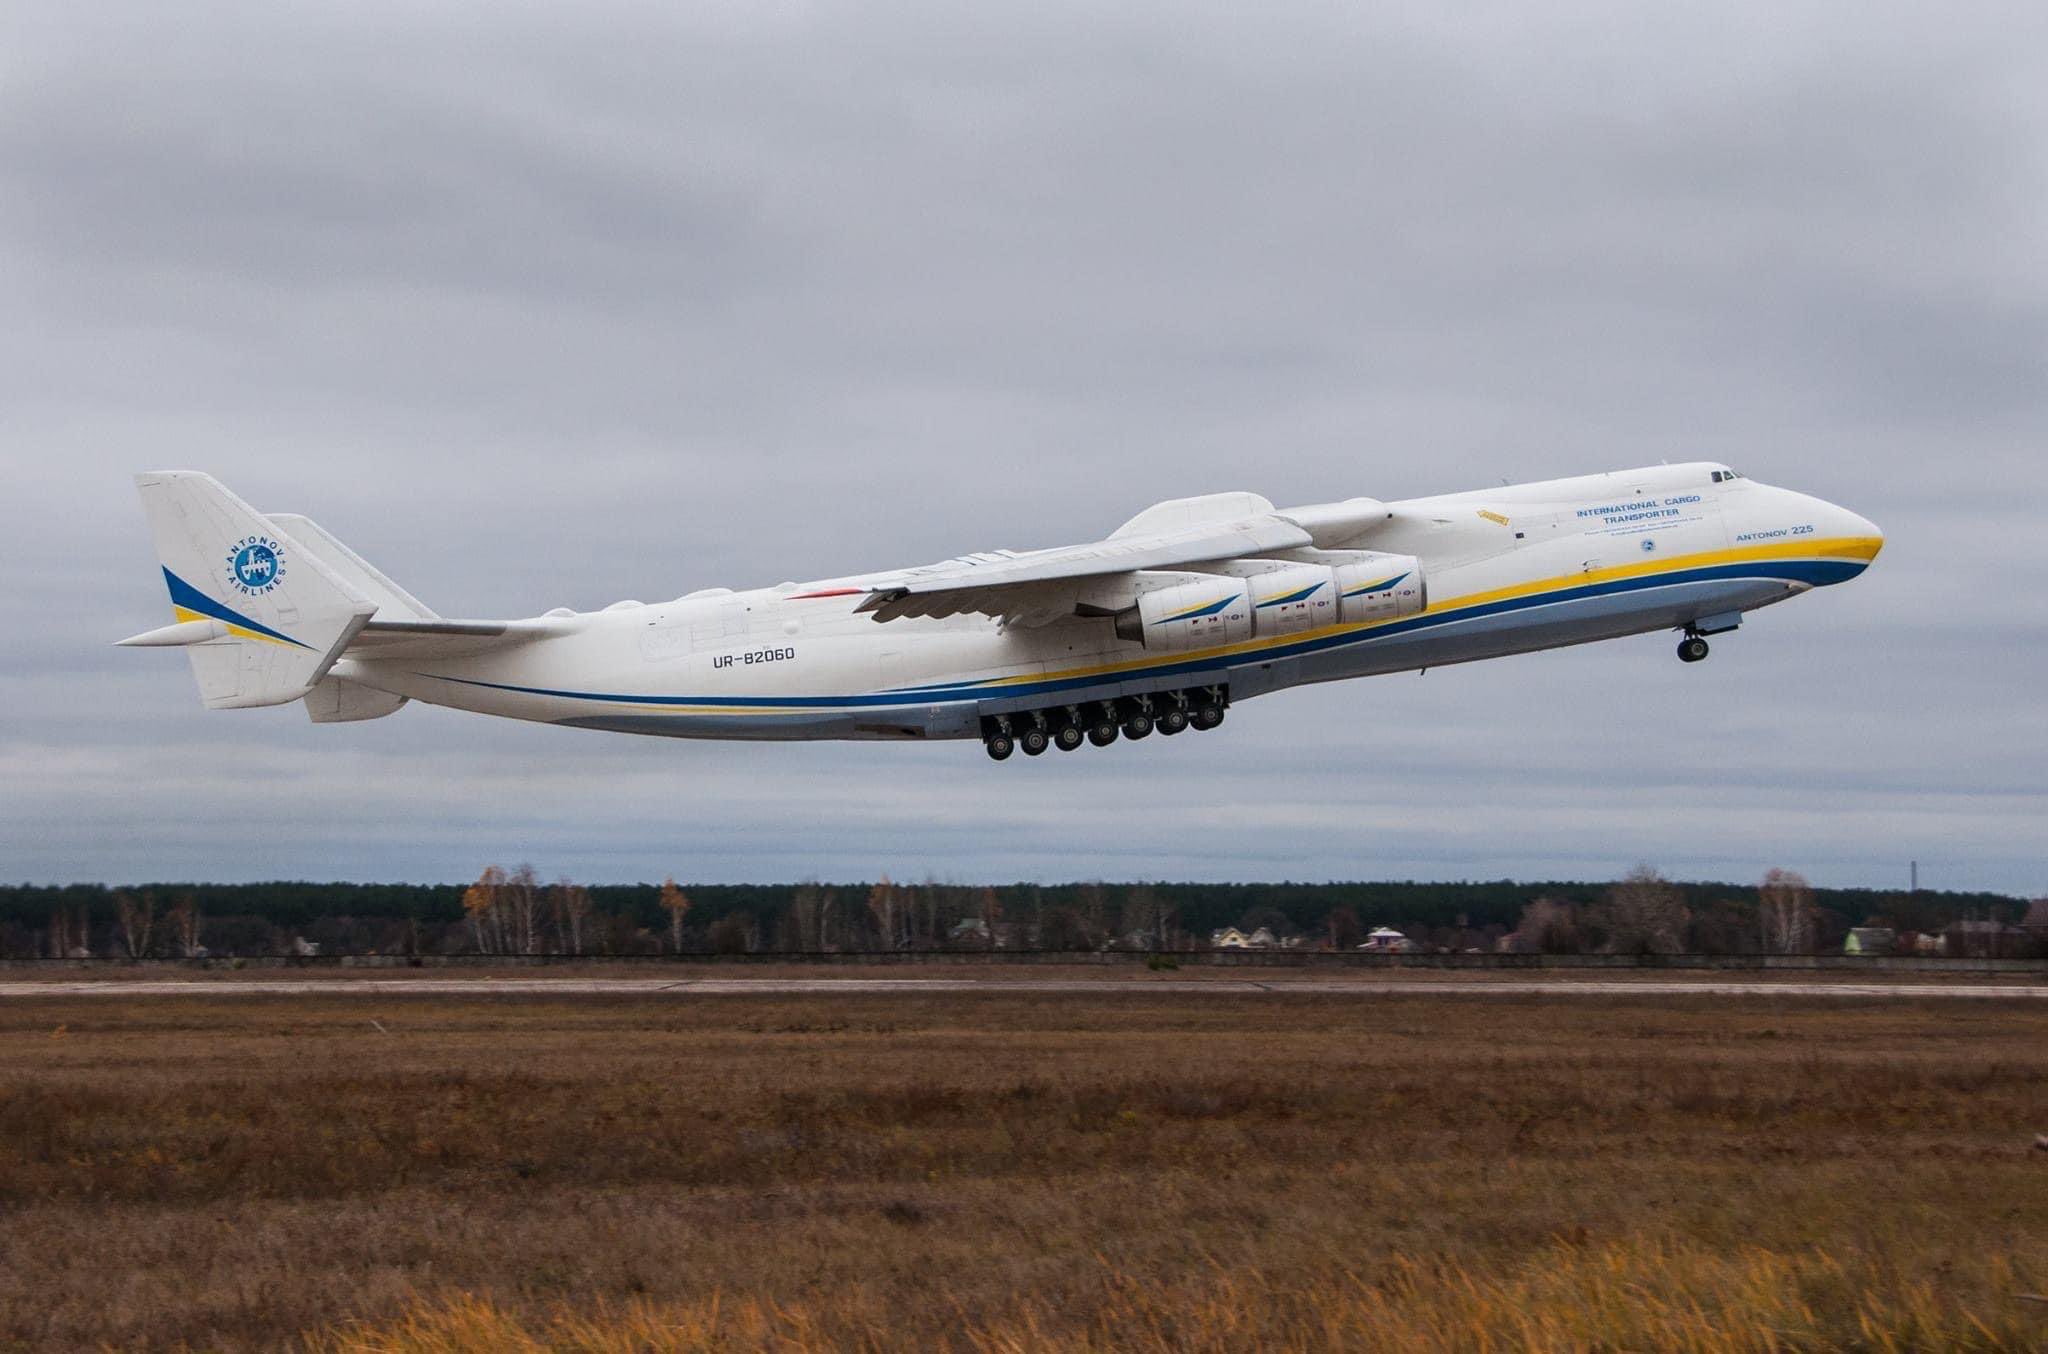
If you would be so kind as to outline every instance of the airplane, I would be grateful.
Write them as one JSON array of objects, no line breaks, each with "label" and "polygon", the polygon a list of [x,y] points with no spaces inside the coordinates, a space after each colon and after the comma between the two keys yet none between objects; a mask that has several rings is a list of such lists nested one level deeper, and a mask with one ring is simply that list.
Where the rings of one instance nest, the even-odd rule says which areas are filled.
[{"label": "airplane", "polygon": [[523,620],[444,619],[304,515],[258,512],[203,472],[151,472],[136,477],[176,620],[119,644],[185,648],[207,709],[303,704],[315,723],[387,717],[410,701],[570,727],[689,738],[758,739],[980,740],[994,760],[1216,728],[1237,702],[1297,685],[1420,669],[1663,630],[1679,631],[1678,658],[1695,664],[1750,611],[1860,575],[1884,546],[1882,531],[1849,509],[1705,462],[1663,465],[1397,501],[1358,497],[1282,510],[1254,492],[1217,493],[1156,503],[1098,541],[1046,549],[976,553],[930,565],[741,591],[713,586],[659,604],[625,600],[591,613],[560,608]]}]

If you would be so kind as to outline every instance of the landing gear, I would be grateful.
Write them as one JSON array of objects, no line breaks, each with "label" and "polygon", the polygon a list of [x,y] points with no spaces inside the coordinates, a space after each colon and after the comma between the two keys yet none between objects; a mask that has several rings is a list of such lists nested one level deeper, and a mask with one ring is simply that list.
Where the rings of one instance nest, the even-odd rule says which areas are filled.
[{"label": "landing gear", "polygon": [[1220,685],[1105,699],[1064,706],[983,716],[980,735],[992,760],[1005,761],[1019,748],[1029,757],[1041,756],[1050,746],[1073,752],[1085,742],[1104,748],[1121,739],[1140,740],[1157,730],[1168,737],[1190,728],[1207,731],[1221,725],[1228,702],[1227,688]]},{"label": "landing gear", "polygon": [[1695,663],[1705,659],[1710,651],[1707,641],[1696,634],[1690,634],[1677,645],[1677,654],[1680,660],[1687,663]]}]

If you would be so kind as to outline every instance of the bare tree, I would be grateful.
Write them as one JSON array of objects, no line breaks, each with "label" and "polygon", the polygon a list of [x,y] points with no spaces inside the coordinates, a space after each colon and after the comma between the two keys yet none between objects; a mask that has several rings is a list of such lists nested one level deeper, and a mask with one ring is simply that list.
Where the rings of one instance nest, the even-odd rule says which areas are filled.
[{"label": "bare tree", "polygon": [[146,890],[138,898],[123,891],[115,894],[118,927],[120,936],[129,958],[138,959],[149,954],[155,922],[155,898],[153,892]]},{"label": "bare tree", "polygon": [[1354,949],[1360,942],[1364,934],[1362,924],[1355,910],[1348,905],[1340,905],[1331,909],[1326,919],[1329,946],[1334,951],[1348,951]]},{"label": "bare tree", "polygon": [[534,866],[523,863],[506,881],[503,890],[503,907],[510,924],[515,952],[524,955],[539,954],[539,932],[543,897]]},{"label": "bare tree", "polygon": [[1150,945],[1159,949],[1167,949],[1175,908],[1150,885],[1139,884],[1131,887],[1126,895],[1121,933],[1126,936],[1136,934],[1144,936]]},{"label": "bare tree", "polygon": [[813,881],[799,885],[793,893],[791,906],[792,938],[797,949],[806,952],[816,952],[826,948],[829,940],[831,913],[835,898],[835,894]]},{"label": "bare tree", "polygon": [[1812,952],[1814,944],[1814,912],[1812,891],[1807,879],[1795,872],[1773,867],[1765,876],[1759,890],[1759,915],[1762,952],[1774,954],[1800,954]]},{"label": "bare tree", "polygon": [[549,889],[550,912],[556,926],[558,947],[566,954],[579,955],[583,954],[585,921],[591,910],[591,900],[587,889],[574,883],[565,876]]},{"label": "bare tree", "polygon": [[1582,952],[1584,944],[1575,907],[1571,902],[1545,896],[1534,899],[1525,904],[1512,938],[1514,949],[1524,953],[1565,954]]},{"label": "bare tree", "polygon": [[1081,884],[1077,893],[1077,908],[1091,937],[1098,944],[1107,931],[1107,893],[1101,882],[1092,881]]},{"label": "bare tree", "polygon": [[678,887],[674,878],[670,876],[664,880],[659,897],[660,906],[668,914],[671,951],[678,954],[682,951],[683,923],[691,905],[688,895]]},{"label": "bare tree", "polygon": [[201,916],[195,900],[189,893],[179,897],[169,914],[176,945],[182,957],[194,960],[199,957],[201,949],[199,938],[201,927]]},{"label": "bare tree", "polygon": [[1630,871],[1624,879],[1609,889],[1599,917],[1608,933],[1605,948],[1609,953],[1636,954],[1666,954],[1679,952],[1687,914],[1680,891],[1664,879],[1650,866],[1642,863]]}]

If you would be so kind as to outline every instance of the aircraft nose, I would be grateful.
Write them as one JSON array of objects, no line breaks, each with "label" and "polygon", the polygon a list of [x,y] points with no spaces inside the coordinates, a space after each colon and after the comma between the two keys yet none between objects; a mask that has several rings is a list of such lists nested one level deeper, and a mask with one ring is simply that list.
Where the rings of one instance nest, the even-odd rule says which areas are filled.
[{"label": "aircraft nose", "polygon": [[1872,521],[1846,508],[1835,505],[1830,506],[1837,519],[1834,534],[1854,540],[1869,548],[1869,558],[1873,559],[1882,550],[1885,540],[1884,532]]}]

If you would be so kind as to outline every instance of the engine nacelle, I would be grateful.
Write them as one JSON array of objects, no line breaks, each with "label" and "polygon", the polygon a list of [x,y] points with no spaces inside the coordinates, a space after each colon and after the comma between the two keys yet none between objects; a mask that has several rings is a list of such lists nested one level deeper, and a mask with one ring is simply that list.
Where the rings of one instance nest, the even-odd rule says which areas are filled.
[{"label": "engine nacelle", "polygon": [[1237,643],[1253,637],[1253,603],[1245,578],[1220,577],[1158,589],[1139,596],[1137,605],[1115,615],[1115,631],[1119,637],[1158,651],[1177,652]]},{"label": "engine nacelle", "polygon": [[1416,557],[1372,552],[1345,552],[1328,563],[1290,564],[1245,576],[1220,575],[1143,592],[1135,605],[1115,614],[1116,635],[1156,651],[1181,652],[1239,643],[1250,639],[1290,635],[1338,625],[1393,619],[1419,613],[1427,603],[1422,567]]},{"label": "engine nacelle", "polygon": [[1414,556],[1358,551],[1353,557],[1333,567],[1340,622],[1347,624],[1394,619],[1420,613],[1428,604],[1425,577],[1420,561]]},{"label": "engine nacelle", "polygon": [[1339,610],[1335,571],[1322,565],[1292,565],[1246,578],[1252,594],[1254,633],[1261,637],[1299,633],[1337,623]]}]

